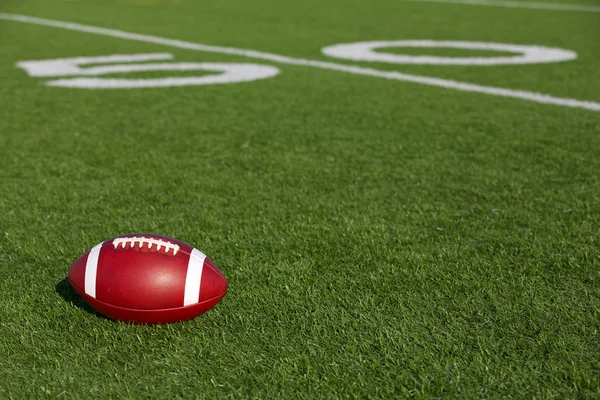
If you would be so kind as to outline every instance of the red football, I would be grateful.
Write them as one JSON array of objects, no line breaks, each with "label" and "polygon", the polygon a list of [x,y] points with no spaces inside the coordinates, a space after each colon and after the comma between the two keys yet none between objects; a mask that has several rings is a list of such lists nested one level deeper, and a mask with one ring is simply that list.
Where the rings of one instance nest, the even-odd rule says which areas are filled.
[{"label": "red football", "polygon": [[191,319],[209,310],[223,298],[227,291],[227,280],[214,263],[201,252],[188,244],[168,237],[151,234],[132,234],[109,239],[97,245],[78,259],[70,268],[68,278],[77,293],[91,306],[100,313],[112,319],[143,324],[171,323]]}]

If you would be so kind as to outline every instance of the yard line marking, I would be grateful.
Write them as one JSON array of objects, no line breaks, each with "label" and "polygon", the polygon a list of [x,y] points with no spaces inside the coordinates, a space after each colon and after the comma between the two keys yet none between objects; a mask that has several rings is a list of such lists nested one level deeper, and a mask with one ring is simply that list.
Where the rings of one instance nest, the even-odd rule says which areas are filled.
[{"label": "yard line marking", "polygon": [[600,6],[576,4],[555,3],[539,2],[526,2],[506,0],[406,0],[404,1],[419,2],[444,3],[455,4],[490,6],[510,8],[536,9],[547,10],[577,11],[588,12],[600,12]]},{"label": "yard line marking", "polygon": [[600,112],[600,103],[567,98],[562,98],[540,93],[486,86],[444,79],[408,74],[392,71],[383,71],[375,69],[334,63],[283,56],[259,51],[209,45],[164,38],[93,26],[14,14],[0,13],[0,19],[10,20],[77,31],[84,32],[130,40],[169,46],[184,49],[240,56],[258,59],[284,64],[300,66],[309,66],[322,69],[339,71],[359,75],[371,76],[385,79],[403,81],[464,91],[531,101],[544,104],[550,104],[567,107],[583,109]]}]

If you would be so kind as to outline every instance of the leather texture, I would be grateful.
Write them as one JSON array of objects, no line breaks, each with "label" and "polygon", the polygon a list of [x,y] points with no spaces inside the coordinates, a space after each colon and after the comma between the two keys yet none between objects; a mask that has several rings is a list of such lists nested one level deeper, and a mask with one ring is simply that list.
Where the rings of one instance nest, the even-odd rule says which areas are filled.
[{"label": "leather texture", "polygon": [[[203,261],[197,302],[184,306],[184,297],[187,284],[193,287],[192,282],[186,282],[187,274],[193,247],[176,239],[152,234],[137,234],[122,236],[104,241],[100,250],[94,276],[89,276],[93,271],[88,264],[89,251],[76,260],[69,270],[69,280],[76,291],[87,303],[100,313],[112,319],[143,324],[170,323],[194,318],[207,311],[220,301],[226,295],[228,282],[216,265],[207,256]],[[95,283],[95,293],[86,292],[86,279]],[[86,267],[90,270],[86,278]]]}]

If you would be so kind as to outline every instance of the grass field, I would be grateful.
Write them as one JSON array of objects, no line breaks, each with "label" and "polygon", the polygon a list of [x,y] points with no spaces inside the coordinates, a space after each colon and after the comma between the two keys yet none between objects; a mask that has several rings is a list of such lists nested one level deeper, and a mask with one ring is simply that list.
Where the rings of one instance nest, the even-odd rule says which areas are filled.
[{"label": "grass field", "polygon": [[[0,399],[57,398],[537,398],[600,398],[600,12],[497,7],[388,0],[364,1],[119,0],[39,1],[0,0],[0,105]],[[160,326],[134,326],[99,317],[78,298],[65,278],[72,261],[106,238],[132,232],[155,232],[191,243],[213,259],[230,281],[229,294],[214,309],[190,322]],[[46,85],[50,81],[74,76],[34,76],[16,63],[33,60],[170,52],[177,63],[251,63],[279,68],[278,76],[247,82],[151,88],[87,89]],[[492,42],[558,48],[577,52],[577,59],[559,62],[493,66],[400,64],[337,59],[320,52],[333,44],[375,41],[420,40]],[[244,55],[122,37],[15,18],[15,14],[193,43],[259,52]],[[480,50],[389,47],[379,53],[449,57],[507,57],[514,53]],[[145,79],[210,77],[211,71],[114,72],[94,78]],[[508,95],[418,83],[396,73],[510,90]],[[539,93],[558,99],[554,105],[522,97],[520,92]],[[264,53],[288,58],[280,62]],[[576,4],[600,6],[591,0]]]}]

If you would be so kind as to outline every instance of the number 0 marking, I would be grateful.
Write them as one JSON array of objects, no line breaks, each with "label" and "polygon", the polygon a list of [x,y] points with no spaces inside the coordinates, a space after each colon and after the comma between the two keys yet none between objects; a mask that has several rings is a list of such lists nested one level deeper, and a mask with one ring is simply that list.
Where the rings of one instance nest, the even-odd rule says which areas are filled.
[{"label": "number 0 marking", "polygon": [[[322,49],[323,54],[336,58],[357,61],[380,62],[402,64],[455,65],[475,65],[479,66],[500,65],[544,63],[558,62],[576,59],[578,54],[569,50],[539,46],[463,41],[404,40],[397,41],[373,41],[339,44],[326,47]],[[445,57],[425,55],[419,56],[375,52],[376,49],[387,47],[449,48],[469,50],[480,50],[497,51],[517,53],[513,56],[493,57]]]}]

